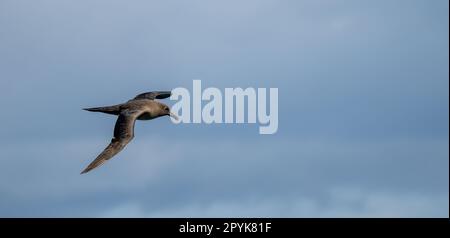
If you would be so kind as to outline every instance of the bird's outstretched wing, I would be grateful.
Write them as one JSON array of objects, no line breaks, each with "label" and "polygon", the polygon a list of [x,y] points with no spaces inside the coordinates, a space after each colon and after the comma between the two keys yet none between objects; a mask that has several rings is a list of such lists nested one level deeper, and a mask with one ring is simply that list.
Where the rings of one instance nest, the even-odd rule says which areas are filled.
[{"label": "bird's outstretched wing", "polygon": [[141,113],[140,111],[125,110],[120,113],[115,125],[114,132],[114,136],[111,141],[111,142],[98,157],[85,168],[81,173],[82,174],[86,173],[95,168],[101,165],[105,162],[110,159],[118,153],[133,139],[134,135],[134,126],[136,119]]},{"label": "bird's outstretched wing", "polygon": [[148,92],[137,95],[134,99],[148,99],[152,100],[157,99],[163,99],[167,98],[171,96],[171,91],[155,91],[153,92]]}]

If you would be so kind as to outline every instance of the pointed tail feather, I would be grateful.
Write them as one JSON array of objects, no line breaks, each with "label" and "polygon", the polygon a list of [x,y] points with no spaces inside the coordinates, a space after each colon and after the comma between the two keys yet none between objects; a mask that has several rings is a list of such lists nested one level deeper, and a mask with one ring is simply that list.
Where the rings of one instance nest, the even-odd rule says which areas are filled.
[{"label": "pointed tail feather", "polygon": [[83,108],[83,110],[94,112],[100,112],[114,115],[118,115],[120,112],[120,105],[115,105],[113,106],[100,107],[88,108]]}]

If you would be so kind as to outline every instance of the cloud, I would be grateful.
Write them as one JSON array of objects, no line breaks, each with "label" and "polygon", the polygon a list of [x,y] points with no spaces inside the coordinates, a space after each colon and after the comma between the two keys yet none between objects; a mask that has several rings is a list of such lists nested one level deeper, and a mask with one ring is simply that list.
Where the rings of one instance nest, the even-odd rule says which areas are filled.
[{"label": "cloud", "polygon": [[[222,215],[289,216],[448,216],[448,130],[449,112],[448,1],[246,1],[137,1],[133,3],[99,0],[82,3],[75,1],[38,1],[3,0],[0,4],[0,106],[2,110],[0,135],[0,216],[48,217],[147,216],[218,216]],[[84,176],[78,174],[110,141],[115,118],[108,115],[87,113],[80,108],[121,103],[144,91],[191,87],[193,79],[201,79],[205,87],[275,87],[279,89],[279,131],[265,138],[257,134],[257,125],[175,125],[164,119],[136,124],[136,138],[116,157],[100,168]]]},{"label": "cloud", "polygon": [[[24,145],[22,150],[16,146],[5,145],[0,148],[2,160],[0,166],[5,169],[0,176],[0,189],[3,195],[0,201],[0,216],[55,216],[108,217],[126,216],[153,217],[188,216],[192,217],[213,216],[274,216],[304,217],[375,216],[442,216],[446,214],[445,201],[449,194],[442,193],[449,184],[444,180],[448,173],[448,145],[447,141],[433,141],[349,142],[314,140],[281,140],[276,142],[261,140],[233,141],[228,139],[211,141],[194,139],[188,140],[163,137],[138,137],[119,155],[91,174],[78,175],[82,168],[102,150],[106,142],[99,139],[81,139],[61,141],[30,142]],[[417,174],[429,174],[428,177],[418,177]]]},{"label": "cloud", "polygon": [[102,217],[166,217],[170,218],[177,217],[191,217],[195,218],[210,217],[302,217],[324,218],[355,217],[365,218],[382,217],[394,218],[435,217],[448,217],[448,196],[443,195],[434,197],[434,196],[415,194],[398,194],[367,190],[365,191],[357,189],[359,194],[355,197],[354,190],[349,193],[348,189],[331,189],[327,195],[329,199],[329,203],[322,204],[315,197],[284,197],[269,199],[251,199],[235,201],[217,201],[209,203],[189,203],[184,206],[175,208],[159,209],[152,211],[147,211],[136,203],[126,203],[112,208],[99,216]]}]

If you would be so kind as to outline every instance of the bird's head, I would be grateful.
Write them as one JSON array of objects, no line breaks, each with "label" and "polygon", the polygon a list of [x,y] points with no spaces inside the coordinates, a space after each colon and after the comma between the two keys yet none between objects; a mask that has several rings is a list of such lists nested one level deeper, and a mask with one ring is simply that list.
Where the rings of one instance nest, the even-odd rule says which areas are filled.
[{"label": "bird's head", "polygon": [[160,114],[165,115],[166,115],[171,117],[175,119],[175,120],[179,120],[179,118],[174,114],[170,111],[170,107],[169,107],[166,105],[161,103],[160,106],[161,111],[162,113]]}]

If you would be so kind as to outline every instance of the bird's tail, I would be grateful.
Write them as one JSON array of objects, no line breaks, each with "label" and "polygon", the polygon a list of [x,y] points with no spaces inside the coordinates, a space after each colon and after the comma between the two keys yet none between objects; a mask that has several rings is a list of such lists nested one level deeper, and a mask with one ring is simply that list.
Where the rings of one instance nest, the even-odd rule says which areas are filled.
[{"label": "bird's tail", "polygon": [[113,106],[98,107],[90,108],[84,108],[83,110],[94,112],[100,112],[114,115],[118,115],[120,112],[120,105],[115,105]]}]

